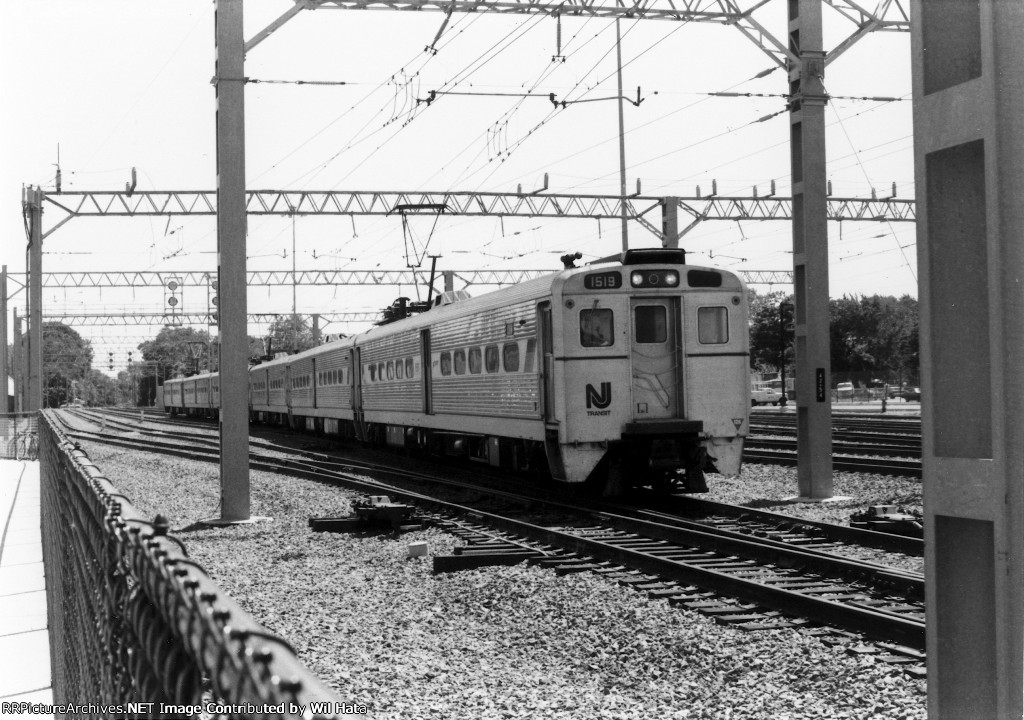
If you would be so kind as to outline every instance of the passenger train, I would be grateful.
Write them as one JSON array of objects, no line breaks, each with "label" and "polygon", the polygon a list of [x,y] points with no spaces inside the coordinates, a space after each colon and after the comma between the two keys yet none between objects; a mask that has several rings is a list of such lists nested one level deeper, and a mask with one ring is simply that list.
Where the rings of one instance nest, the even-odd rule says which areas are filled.
[{"label": "passenger train", "polygon": [[[249,372],[250,420],[383,445],[463,457],[506,469],[544,472],[562,483],[594,485],[603,494],[618,494],[631,485],[677,485],[690,492],[707,491],[704,472],[739,473],[743,443],[749,427],[748,331],[746,289],[742,279],[728,271],[685,264],[685,253],[677,249],[628,250],[614,260],[571,268],[474,298],[463,292],[442,294],[428,311],[305,351],[252,366]],[[218,375],[214,373],[165,381],[164,404],[171,413],[216,415],[219,399]]]}]

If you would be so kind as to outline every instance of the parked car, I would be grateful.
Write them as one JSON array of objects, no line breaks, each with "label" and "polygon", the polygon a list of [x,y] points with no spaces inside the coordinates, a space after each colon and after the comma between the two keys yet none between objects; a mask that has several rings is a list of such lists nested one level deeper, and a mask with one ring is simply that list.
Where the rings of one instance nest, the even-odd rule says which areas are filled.
[{"label": "parked car", "polygon": [[770,387],[756,387],[751,389],[751,405],[756,406],[764,404],[778,405],[781,399],[780,394],[774,389]]},{"label": "parked car", "polygon": [[852,398],[854,393],[854,387],[852,382],[842,382],[837,385],[837,394],[839,399],[845,399]]},{"label": "parked car", "polygon": [[921,392],[919,387],[905,386],[907,387],[898,387],[890,388],[889,393],[889,399],[902,398],[905,400],[920,401],[921,397]]}]

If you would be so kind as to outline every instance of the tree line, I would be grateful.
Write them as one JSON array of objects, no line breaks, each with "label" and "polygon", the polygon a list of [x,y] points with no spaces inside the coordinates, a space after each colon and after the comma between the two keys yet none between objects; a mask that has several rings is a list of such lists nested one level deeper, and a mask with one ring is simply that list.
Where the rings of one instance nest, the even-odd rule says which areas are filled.
[{"label": "tree line", "polygon": [[[859,385],[877,380],[891,384],[917,384],[919,376],[919,308],[917,299],[907,295],[901,297],[873,295],[831,299],[829,304],[830,334],[830,357],[833,382],[852,381]],[[777,372],[784,361],[788,373],[794,369],[793,326],[792,314],[793,295],[780,292],[761,294],[750,290],[750,322],[751,370],[757,372]]]},{"label": "tree line", "polygon": [[[58,323],[43,323],[43,391],[45,408],[76,401],[88,405],[152,405],[157,386],[167,378],[192,375],[218,367],[218,342],[206,331],[188,327],[164,327],[155,338],[137,346],[143,363],[133,364],[131,372],[122,369],[115,379],[93,368],[94,352],[90,343],[71,327]],[[830,351],[833,382],[849,380],[861,386],[876,380],[894,385],[919,383],[918,304],[917,298],[873,295],[830,299]],[[762,294],[749,289],[750,321],[750,367],[753,372],[778,372],[784,361],[788,375],[794,370],[792,295],[780,292]],[[266,337],[249,337],[250,362],[257,362],[281,352],[296,353],[316,346],[311,329],[300,315],[286,315],[273,322]],[[14,349],[8,345],[8,360],[10,368]]]},{"label": "tree line", "polygon": [[[188,376],[216,368],[218,359],[218,342],[206,331],[188,327],[164,327],[154,339],[138,344],[138,360],[112,378],[99,370],[104,358],[97,358],[90,342],[69,326],[59,323],[43,323],[43,407],[58,407],[72,402],[90,406],[113,406],[117,405],[148,406],[154,403],[157,386],[170,377]],[[315,346],[312,331],[300,316],[281,316],[273,323],[266,337],[249,337],[250,360],[254,362],[271,356],[277,352],[298,352]],[[9,369],[13,369],[14,349],[11,343],[7,347]]]}]

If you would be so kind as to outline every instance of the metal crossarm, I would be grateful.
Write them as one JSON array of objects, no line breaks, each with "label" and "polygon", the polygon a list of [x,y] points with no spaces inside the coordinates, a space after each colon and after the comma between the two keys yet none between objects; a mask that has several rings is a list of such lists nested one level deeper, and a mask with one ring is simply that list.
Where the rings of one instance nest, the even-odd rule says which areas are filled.
[{"label": "metal crossarm", "polygon": [[[306,191],[253,190],[247,192],[246,210],[250,215],[363,215],[388,216],[401,206],[445,206],[449,215],[504,217],[535,217],[619,220],[623,214],[639,223],[661,238],[661,213],[667,202],[676,202],[680,210],[698,222],[713,220],[791,220],[793,200],[789,197],[726,196],[682,196],[669,199],[650,196],[634,196],[495,193],[477,192]],[[44,201],[73,217],[142,216],[160,215],[213,216],[217,213],[216,191],[136,191],[130,195],[116,191],[74,191],[44,195]],[[832,220],[908,222],[916,221],[912,199],[828,198],[828,217]],[[65,217],[48,235],[69,219]]]}]

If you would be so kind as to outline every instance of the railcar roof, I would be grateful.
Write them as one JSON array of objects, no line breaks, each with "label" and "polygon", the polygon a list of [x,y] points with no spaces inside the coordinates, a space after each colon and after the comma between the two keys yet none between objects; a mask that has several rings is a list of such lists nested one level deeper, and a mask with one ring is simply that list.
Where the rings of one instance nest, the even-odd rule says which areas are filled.
[{"label": "railcar roof", "polygon": [[[356,335],[257,365],[254,369],[264,369],[298,361],[352,346],[367,340],[385,336],[398,332],[420,329],[450,318],[459,316],[467,312],[479,312],[503,306],[510,303],[547,294],[556,281],[600,269],[624,267],[617,259],[559,271],[478,296],[439,307],[434,307],[424,312],[386,325],[376,326]],[[741,278],[730,271],[708,266],[687,264],[679,266],[681,270],[704,270],[718,272],[724,276],[734,278],[741,287],[745,286]]]}]

